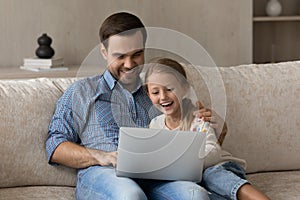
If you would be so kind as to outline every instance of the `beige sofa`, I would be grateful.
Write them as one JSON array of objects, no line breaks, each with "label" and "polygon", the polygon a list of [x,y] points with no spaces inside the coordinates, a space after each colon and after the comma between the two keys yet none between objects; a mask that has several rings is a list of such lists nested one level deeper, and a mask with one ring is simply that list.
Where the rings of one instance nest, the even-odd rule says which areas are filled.
[{"label": "beige sofa", "polygon": [[[229,131],[222,146],[236,156],[246,159],[248,164],[247,171],[249,179],[254,185],[258,187],[274,200],[300,200],[300,74],[300,61],[275,64],[257,65],[248,65],[219,68],[218,72],[223,81],[225,87],[226,119]],[[56,79],[40,78],[28,80],[0,80],[0,163],[0,199],[6,200],[31,199],[75,199],[74,192],[76,180],[76,171],[62,166],[51,166],[47,164],[45,152],[45,142],[47,135],[47,128],[55,107],[56,102],[63,92],[74,79],[64,78]],[[195,89],[200,99],[207,105],[212,104],[211,98],[202,98],[207,97],[208,86],[201,81],[209,76],[211,68],[203,68],[202,74],[203,78],[193,69],[188,70],[189,77],[194,80]],[[213,76],[206,80],[214,80]],[[216,85],[217,88],[223,85]]]}]

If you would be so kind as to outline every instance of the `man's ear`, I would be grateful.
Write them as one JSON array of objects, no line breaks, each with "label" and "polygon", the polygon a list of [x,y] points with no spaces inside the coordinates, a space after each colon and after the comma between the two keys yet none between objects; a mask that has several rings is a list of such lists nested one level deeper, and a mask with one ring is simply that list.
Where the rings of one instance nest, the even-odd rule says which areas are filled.
[{"label": "man's ear", "polygon": [[101,48],[100,46],[101,50],[101,53],[104,59],[107,60],[107,51],[104,45],[102,43],[100,44]]}]

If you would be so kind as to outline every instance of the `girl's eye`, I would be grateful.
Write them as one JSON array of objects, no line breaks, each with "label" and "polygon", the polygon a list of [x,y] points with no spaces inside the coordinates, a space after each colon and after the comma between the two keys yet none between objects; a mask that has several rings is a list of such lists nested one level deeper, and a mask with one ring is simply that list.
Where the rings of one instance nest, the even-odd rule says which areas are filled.
[{"label": "girl's eye", "polygon": [[159,93],[156,91],[153,92],[151,92],[151,94],[156,95]]}]

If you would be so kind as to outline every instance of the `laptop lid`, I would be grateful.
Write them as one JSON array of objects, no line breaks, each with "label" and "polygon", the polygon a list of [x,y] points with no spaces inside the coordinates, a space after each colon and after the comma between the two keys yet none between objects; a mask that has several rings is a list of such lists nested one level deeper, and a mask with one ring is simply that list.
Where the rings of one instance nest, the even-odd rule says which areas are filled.
[{"label": "laptop lid", "polygon": [[154,129],[130,127],[121,127],[119,136],[118,155],[116,171],[116,175],[133,178],[153,179],[162,180],[185,180],[197,182],[201,182],[205,150],[205,143],[206,135],[198,132],[183,131],[160,129]]}]

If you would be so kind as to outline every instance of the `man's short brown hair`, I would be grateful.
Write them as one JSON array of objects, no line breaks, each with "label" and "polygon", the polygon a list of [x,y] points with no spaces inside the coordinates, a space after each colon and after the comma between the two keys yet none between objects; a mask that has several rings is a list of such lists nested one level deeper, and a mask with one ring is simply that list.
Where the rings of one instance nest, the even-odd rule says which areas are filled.
[{"label": "man's short brown hair", "polygon": [[135,33],[140,30],[142,32],[144,44],[144,46],[146,41],[147,35],[146,30],[144,25],[138,17],[130,13],[124,12],[120,12],[111,15],[107,18],[105,20],[102,24],[99,31],[100,40],[107,50],[108,45],[108,40],[110,36],[117,35],[117,34],[124,35],[130,35]]}]

